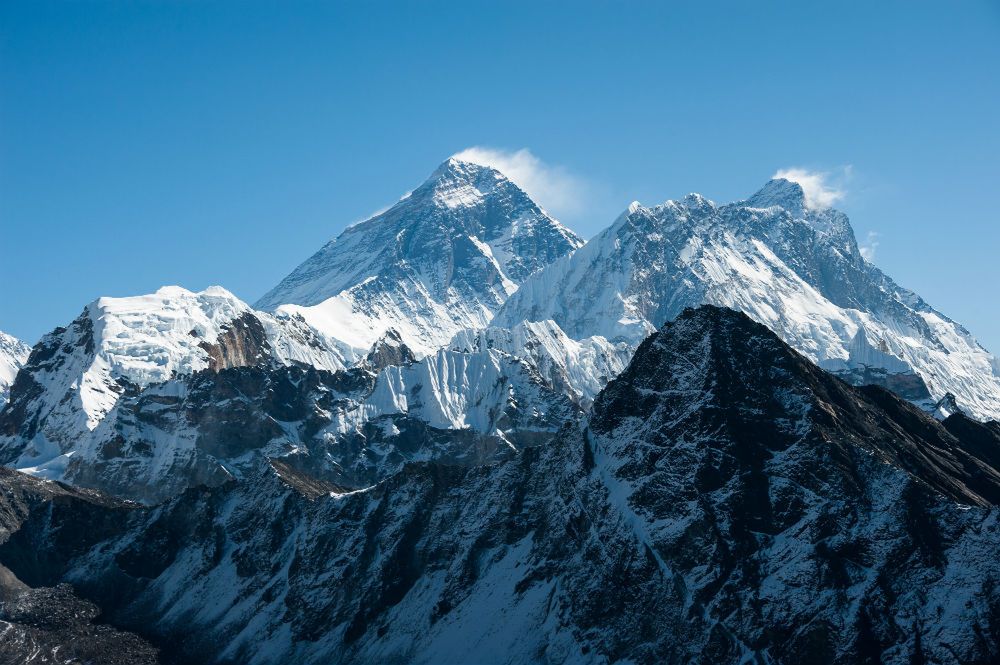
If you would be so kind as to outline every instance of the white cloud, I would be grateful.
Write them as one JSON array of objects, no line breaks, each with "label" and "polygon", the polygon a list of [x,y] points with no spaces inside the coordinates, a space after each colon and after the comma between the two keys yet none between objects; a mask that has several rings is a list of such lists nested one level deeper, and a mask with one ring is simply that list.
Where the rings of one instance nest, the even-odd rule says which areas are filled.
[{"label": "white cloud", "polygon": [[806,206],[815,209],[822,209],[829,208],[846,195],[841,183],[849,177],[851,172],[851,166],[843,168],[843,174],[837,178],[838,183],[834,182],[835,178],[830,173],[814,171],[800,168],[779,169],[772,178],[782,178],[797,183],[802,187],[805,197]]},{"label": "white cloud", "polygon": [[869,231],[865,240],[859,247],[859,250],[863,258],[869,262],[873,262],[875,257],[876,251],[879,245],[879,234],[874,231]]},{"label": "white cloud", "polygon": [[452,156],[457,159],[497,169],[522,189],[542,207],[555,215],[572,214],[581,210],[586,188],[582,180],[566,171],[563,167],[546,164],[526,148],[511,152],[499,149],[479,146],[472,146]]}]

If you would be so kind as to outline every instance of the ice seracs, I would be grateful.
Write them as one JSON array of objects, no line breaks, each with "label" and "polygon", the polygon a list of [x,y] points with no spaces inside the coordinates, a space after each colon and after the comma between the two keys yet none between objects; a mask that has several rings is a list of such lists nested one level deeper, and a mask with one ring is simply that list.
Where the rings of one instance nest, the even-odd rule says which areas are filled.
[{"label": "ice seracs", "polygon": [[578,340],[598,336],[634,347],[661,323],[671,320],[686,307],[708,302],[740,310],[773,329],[781,338],[822,366],[849,376],[876,376],[878,382],[900,386],[929,407],[950,391],[961,407],[980,419],[1000,419],[1000,377],[996,361],[965,329],[928,305],[918,295],[899,286],[862,257],[847,217],[836,209],[809,207],[799,184],[776,178],[747,200],[721,206],[695,195],[653,207],[631,205],[612,225],[581,248],[528,278],[498,312],[490,325],[509,328],[523,322],[552,320],[571,337]]},{"label": "ice seracs", "polygon": [[540,209],[523,191],[496,169],[452,158],[443,163],[422,185],[385,212],[352,226],[293,271],[255,305],[259,308],[297,315],[359,356],[390,328],[396,330],[405,344],[420,357],[445,345],[460,329],[484,327],[526,276],[580,246],[583,241]]}]

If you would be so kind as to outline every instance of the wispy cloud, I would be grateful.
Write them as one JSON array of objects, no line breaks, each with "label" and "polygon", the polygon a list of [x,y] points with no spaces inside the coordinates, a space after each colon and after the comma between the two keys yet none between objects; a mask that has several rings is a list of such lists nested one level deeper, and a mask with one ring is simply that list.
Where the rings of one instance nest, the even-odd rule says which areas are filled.
[{"label": "wispy cloud", "polygon": [[796,167],[778,170],[773,177],[785,179],[797,183],[802,187],[805,197],[805,202],[808,207],[815,209],[827,209],[845,197],[846,193],[844,186],[851,173],[851,167],[847,166],[842,169],[840,174],[810,170]]},{"label": "wispy cloud", "polygon": [[873,262],[875,257],[876,251],[879,245],[879,233],[873,231],[869,231],[865,240],[859,245],[859,250],[863,258],[869,262]]},{"label": "wispy cloud", "polygon": [[575,214],[583,208],[586,189],[584,181],[562,167],[545,163],[526,148],[512,151],[480,146],[472,146],[452,156],[457,159],[495,168],[524,190],[537,203],[555,216]]}]

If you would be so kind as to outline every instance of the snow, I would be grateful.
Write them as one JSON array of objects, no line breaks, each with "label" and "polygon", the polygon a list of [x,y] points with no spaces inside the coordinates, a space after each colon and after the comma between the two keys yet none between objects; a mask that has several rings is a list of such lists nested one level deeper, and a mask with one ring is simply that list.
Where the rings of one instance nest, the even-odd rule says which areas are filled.
[{"label": "snow", "polygon": [[[846,216],[832,209],[816,210],[805,205],[801,186],[785,180],[774,180],[747,201],[720,206],[696,195],[651,208],[632,205],[608,228],[572,254],[558,260],[525,280],[489,324],[506,329],[524,322],[553,320],[569,337],[578,340],[600,337],[635,348],[649,333],[690,306],[707,303],[737,308],[772,329],[785,341],[817,363],[832,367],[852,362],[915,373],[923,379],[935,400],[950,391],[968,412],[982,419],[1000,419],[1000,376],[996,370],[998,362],[963,329],[862,259]],[[882,345],[877,353],[864,350],[856,339],[859,334]]]},{"label": "snow", "polygon": [[250,311],[249,307],[221,287],[211,287],[200,293],[194,293],[177,286],[166,286],[149,295],[121,298],[101,298],[88,308],[95,325],[95,340],[101,351],[94,363],[107,363],[106,371],[116,377],[123,377],[141,386],[161,382],[177,374],[190,374],[208,367],[207,355],[200,345],[204,342],[215,343],[223,325]]},{"label": "snow", "polygon": [[[152,294],[122,298],[103,297],[88,305],[78,319],[65,329],[58,329],[38,343],[56,356],[31,369],[33,381],[42,388],[40,394],[31,396],[27,408],[37,426],[30,440],[20,440],[17,434],[0,436],[0,447],[18,451],[15,467],[48,478],[63,478],[72,462],[97,459],[99,445],[114,439],[113,418],[107,419],[125,392],[156,388],[169,395],[179,388],[169,380],[208,369],[210,356],[202,346],[215,344],[237,318],[254,317],[263,329],[271,361],[280,364],[302,363],[333,371],[345,367],[340,351],[324,343],[320,336],[300,319],[274,316],[256,311],[219,286],[196,293],[177,286],[166,286]],[[156,443],[150,474],[169,469],[176,458],[191,455],[198,432],[186,430],[160,435],[151,427],[147,433]]]},{"label": "snow", "polygon": [[449,344],[449,348],[466,352],[475,352],[490,349],[500,350],[515,358],[529,361],[549,385],[583,405],[588,405],[607,382],[623,370],[631,357],[632,347],[622,343],[615,344],[600,336],[575,340],[566,335],[554,320],[531,322],[525,321],[509,329],[494,327],[479,330],[467,329],[456,334]]},{"label": "snow", "polygon": [[526,275],[581,245],[582,241],[536,206],[521,189],[496,170],[451,158],[439,167],[426,182],[387,211],[351,227],[301,265],[257,303],[258,308],[299,315],[350,355],[360,356],[391,327],[418,356],[432,354],[463,328],[483,328]]},{"label": "snow", "polygon": [[20,340],[0,330],[0,409],[5,404],[10,387],[13,383],[16,375],[21,366],[26,362],[30,353],[30,347]]}]

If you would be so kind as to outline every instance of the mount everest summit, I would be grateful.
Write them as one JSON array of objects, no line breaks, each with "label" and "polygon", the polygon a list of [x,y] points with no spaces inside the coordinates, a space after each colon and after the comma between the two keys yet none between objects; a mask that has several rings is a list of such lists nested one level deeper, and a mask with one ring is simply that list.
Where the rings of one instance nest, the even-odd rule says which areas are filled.
[{"label": "mount everest summit", "polygon": [[526,276],[584,244],[577,236],[547,215],[519,188],[497,170],[452,158],[443,163],[423,184],[385,212],[348,228],[285,278],[254,305],[259,308],[296,314],[357,353],[363,353],[390,328],[395,330],[410,349],[425,355],[445,345],[458,330],[484,327]]},{"label": "mount everest summit", "polygon": [[[0,339],[11,373],[7,403],[0,412],[0,462],[35,477],[9,473],[0,478],[11,506],[0,544],[0,564],[13,580],[0,616],[20,637],[0,656],[62,646],[59,632],[35,630],[22,607],[98,607],[117,632],[103,634],[83,619],[59,629],[172,662],[665,662],[816,662],[907,662],[916,655],[987,663],[1000,653],[1000,607],[987,554],[1000,540],[993,527],[1000,490],[1000,373],[1000,364],[962,328],[862,258],[846,215],[810,204],[798,183],[776,178],[746,200],[720,206],[696,194],[648,208],[634,203],[606,230],[584,244],[495,168],[452,158],[389,210],[346,229],[251,307],[218,286],[199,293],[168,286],[148,296],[98,299],[30,350]],[[25,563],[32,548],[46,556],[44,566]],[[192,636],[188,647],[171,642],[179,633]],[[947,601],[957,587],[965,609]]]}]

